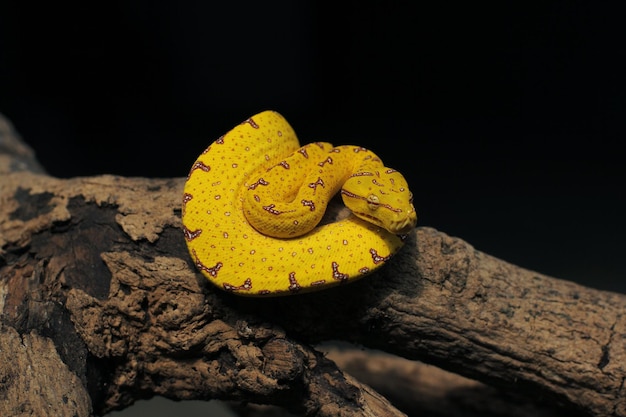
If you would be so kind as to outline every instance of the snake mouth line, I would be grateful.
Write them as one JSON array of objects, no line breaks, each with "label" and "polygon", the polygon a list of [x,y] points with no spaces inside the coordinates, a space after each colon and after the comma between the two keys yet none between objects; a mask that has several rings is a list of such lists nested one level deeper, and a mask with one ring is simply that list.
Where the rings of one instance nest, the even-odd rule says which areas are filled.
[{"label": "snake mouth line", "polygon": [[410,218],[405,218],[405,219],[393,222],[389,227],[384,226],[382,221],[377,218],[365,213],[353,212],[356,216],[370,222],[383,228],[391,233],[398,235],[403,235],[408,233],[414,228],[415,224]]},{"label": "snake mouth line", "polygon": [[371,215],[364,213],[357,212],[353,212],[354,215],[366,221],[382,228],[392,233],[395,233],[392,231],[387,229],[384,225],[382,221],[375,217]]}]

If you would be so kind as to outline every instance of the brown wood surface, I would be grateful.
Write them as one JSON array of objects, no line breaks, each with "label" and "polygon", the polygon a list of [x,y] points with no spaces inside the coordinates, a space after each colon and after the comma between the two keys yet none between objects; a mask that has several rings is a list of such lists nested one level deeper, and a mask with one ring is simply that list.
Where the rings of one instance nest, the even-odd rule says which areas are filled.
[{"label": "brown wood surface", "polygon": [[[156,179],[104,176],[60,179],[47,176],[28,147],[21,141],[7,120],[0,117],[0,415],[88,416],[126,407],[137,399],[160,395],[175,399],[217,399],[279,406],[293,413],[320,416],[373,416],[416,415],[425,410],[440,415],[510,415],[513,406],[517,415],[568,415],[626,416],[626,402],[623,387],[626,371],[625,295],[595,290],[520,268],[474,249],[470,244],[430,228],[417,228],[401,252],[380,271],[356,283],[323,292],[273,299],[240,298],[213,288],[192,266],[180,227],[180,203],[184,178]],[[342,356],[325,355],[314,345],[328,340],[344,341],[395,355],[386,357],[371,351]],[[420,363],[434,364],[450,373]]]}]

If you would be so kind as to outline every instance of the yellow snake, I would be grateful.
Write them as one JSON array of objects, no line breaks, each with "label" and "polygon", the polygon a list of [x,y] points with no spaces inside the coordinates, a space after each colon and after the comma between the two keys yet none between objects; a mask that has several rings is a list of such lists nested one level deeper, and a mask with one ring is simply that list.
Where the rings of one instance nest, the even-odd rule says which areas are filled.
[{"label": "yellow snake", "polygon": [[[327,143],[314,143],[301,147],[293,129],[281,115],[272,111],[265,111],[248,119],[215,141],[200,155],[191,168],[184,189],[182,212],[183,230],[190,253],[197,268],[214,284],[224,290],[245,296],[278,296],[317,290],[358,279],[379,267],[403,245],[403,236],[416,226],[416,214],[406,180],[399,172],[384,166],[378,157],[370,151],[356,146],[333,147]],[[329,199],[340,190],[345,205],[354,213],[344,220],[318,226]]]}]

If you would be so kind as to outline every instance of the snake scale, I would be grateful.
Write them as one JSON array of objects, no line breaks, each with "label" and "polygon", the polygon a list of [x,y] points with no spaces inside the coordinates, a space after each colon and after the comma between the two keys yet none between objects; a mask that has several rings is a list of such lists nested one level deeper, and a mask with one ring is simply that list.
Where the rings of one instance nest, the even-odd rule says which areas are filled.
[{"label": "snake scale", "polygon": [[[404,235],[415,227],[417,217],[406,180],[398,171],[385,167],[375,154],[365,148],[354,146],[333,147],[330,143],[318,142],[301,147],[293,129],[278,112],[265,111],[246,120],[212,143],[193,163],[184,188],[182,214],[184,235],[194,264],[212,283],[224,290],[245,296],[277,296],[318,290],[358,279],[384,264],[403,244]],[[340,221],[317,226],[329,201],[338,191],[352,215]]]}]

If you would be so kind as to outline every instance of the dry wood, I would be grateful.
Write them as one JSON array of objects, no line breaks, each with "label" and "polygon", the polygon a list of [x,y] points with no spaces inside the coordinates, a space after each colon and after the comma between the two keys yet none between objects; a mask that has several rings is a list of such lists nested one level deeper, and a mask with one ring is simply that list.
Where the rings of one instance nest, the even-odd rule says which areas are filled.
[{"label": "dry wood", "polygon": [[[319,293],[275,299],[238,298],[215,289],[193,269],[180,228],[180,199],[184,179],[152,179],[103,176],[62,180],[45,175],[29,149],[19,140],[6,120],[0,119],[0,374],[0,415],[89,415],[127,406],[135,400],[157,394],[176,399],[223,399],[278,405],[295,413],[320,416],[386,416],[403,414],[383,396],[344,372],[311,345],[326,340],[344,340],[435,365],[515,395],[511,403],[527,400],[529,414],[558,409],[583,415],[626,415],[624,391],[625,363],[624,295],[594,290],[525,270],[475,250],[470,244],[428,228],[418,228],[410,237],[405,248],[382,270],[354,284]],[[492,388],[484,398],[498,398]]]},{"label": "dry wood", "polygon": [[530,401],[524,396],[510,390],[503,390],[420,362],[406,359],[378,351],[374,351],[345,346],[330,345],[318,347],[342,369],[373,388],[387,398],[400,409],[411,416],[425,415],[436,416],[480,417],[495,416],[522,417],[526,416],[545,417],[554,417],[562,415],[562,410],[546,402],[542,402],[537,399]]}]

